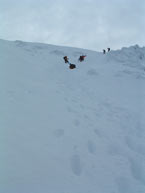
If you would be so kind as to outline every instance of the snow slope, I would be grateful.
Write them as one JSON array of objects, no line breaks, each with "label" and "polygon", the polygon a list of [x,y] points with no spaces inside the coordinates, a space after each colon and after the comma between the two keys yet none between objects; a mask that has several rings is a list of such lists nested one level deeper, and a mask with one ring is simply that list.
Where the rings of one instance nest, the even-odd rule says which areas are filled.
[{"label": "snow slope", "polygon": [[[145,193],[145,74],[145,47],[141,48],[137,45],[132,47],[110,52],[104,55],[102,53],[81,49],[55,46],[37,43],[28,43],[20,41],[11,42],[11,41],[0,40],[0,121],[0,193]],[[76,69],[70,70],[63,60],[64,55],[68,56],[71,62],[77,65]],[[87,54],[86,60],[80,64],[77,58],[82,54]]]}]

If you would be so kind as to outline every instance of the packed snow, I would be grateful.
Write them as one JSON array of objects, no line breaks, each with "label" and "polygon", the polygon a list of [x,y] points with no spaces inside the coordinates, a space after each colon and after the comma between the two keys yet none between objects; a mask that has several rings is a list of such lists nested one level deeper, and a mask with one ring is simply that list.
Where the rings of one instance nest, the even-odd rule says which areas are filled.
[{"label": "packed snow", "polygon": [[[98,52],[82,49],[56,46],[38,43],[30,43],[19,41],[13,41],[0,40],[0,113],[1,117],[0,122],[0,193],[145,193],[145,47],[140,47],[137,45],[106,53]],[[76,68],[72,70],[69,69],[69,65],[64,63],[63,56],[68,56],[70,62],[76,64]],[[83,62],[79,62],[78,59],[81,54],[88,55]]]}]

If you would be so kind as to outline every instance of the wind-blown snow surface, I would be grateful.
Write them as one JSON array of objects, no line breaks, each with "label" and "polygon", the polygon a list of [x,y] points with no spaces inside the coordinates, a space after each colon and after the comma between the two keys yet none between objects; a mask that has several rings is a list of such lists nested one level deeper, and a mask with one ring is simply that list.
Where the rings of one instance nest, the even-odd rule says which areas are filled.
[{"label": "wind-blown snow surface", "polygon": [[[117,51],[112,51],[104,55],[101,53],[80,49],[55,46],[35,43],[27,43],[19,41],[12,42],[0,40],[0,99],[1,103],[0,108],[0,113],[1,117],[0,124],[0,193],[145,193],[145,48],[134,46]],[[77,64],[77,69],[70,70],[63,60],[64,55],[68,55],[70,62]],[[87,54],[86,60],[82,63],[78,62],[78,57],[82,54]]]}]

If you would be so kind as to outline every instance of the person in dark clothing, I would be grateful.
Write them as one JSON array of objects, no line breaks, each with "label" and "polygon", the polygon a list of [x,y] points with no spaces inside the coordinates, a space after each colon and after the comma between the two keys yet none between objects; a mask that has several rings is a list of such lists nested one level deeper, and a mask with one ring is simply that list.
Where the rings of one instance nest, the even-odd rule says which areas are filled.
[{"label": "person in dark clothing", "polygon": [[76,65],[74,64],[68,63],[70,64],[69,68],[72,69],[76,68]]},{"label": "person in dark clothing", "polygon": [[108,52],[110,51],[110,48],[107,48]]},{"label": "person in dark clothing", "polygon": [[65,56],[63,58],[65,62],[65,63],[69,63],[68,58],[69,57]]},{"label": "person in dark clothing", "polygon": [[106,54],[106,50],[104,48],[103,50],[103,54]]},{"label": "person in dark clothing", "polygon": [[81,55],[79,58],[80,63],[81,62],[85,60],[83,59],[87,56],[85,55]]}]

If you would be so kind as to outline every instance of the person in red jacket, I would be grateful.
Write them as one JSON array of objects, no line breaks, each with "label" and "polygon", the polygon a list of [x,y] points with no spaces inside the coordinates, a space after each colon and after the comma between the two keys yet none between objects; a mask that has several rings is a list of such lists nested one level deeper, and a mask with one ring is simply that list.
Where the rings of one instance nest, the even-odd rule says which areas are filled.
[{"label": "person in red jacket", "polygon": [[81,62],[85,60],[83,59],[87,56],[85,55],[81,55],[79,58],[80,63]]}]

